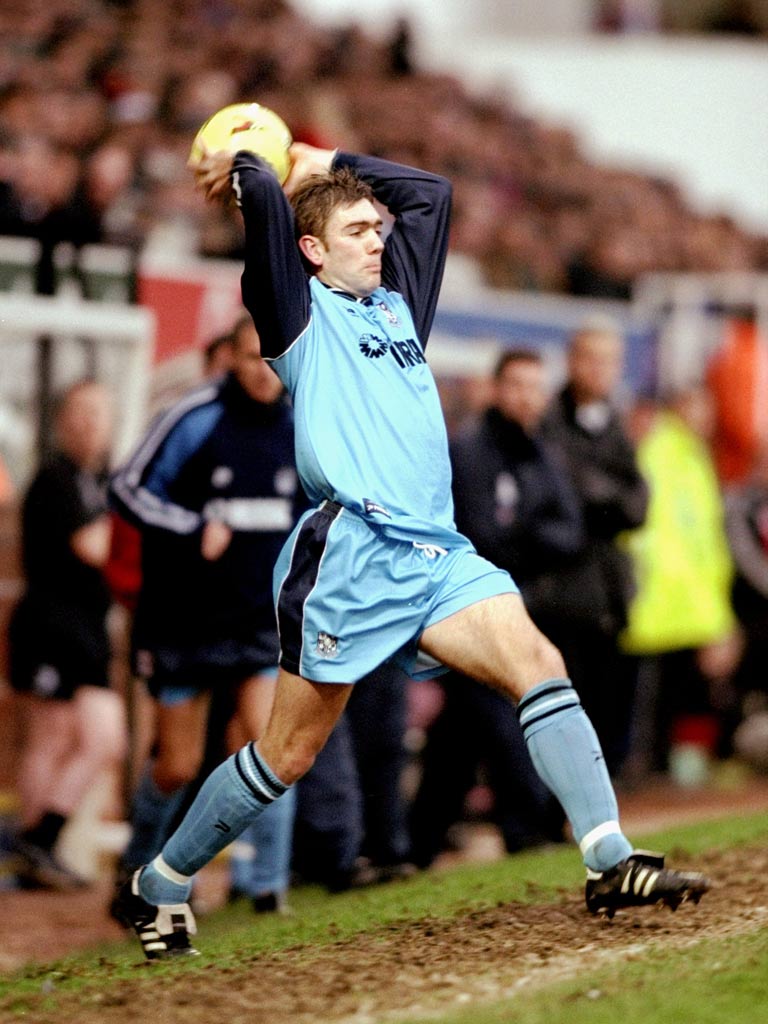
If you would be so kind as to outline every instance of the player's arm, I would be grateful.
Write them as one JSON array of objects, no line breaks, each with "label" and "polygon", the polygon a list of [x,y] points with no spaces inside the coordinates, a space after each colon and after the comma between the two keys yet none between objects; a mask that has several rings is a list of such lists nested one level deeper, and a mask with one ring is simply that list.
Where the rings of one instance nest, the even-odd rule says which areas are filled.
[{"label": "player's arm", "polygon": [[[257,156],[246,150],[233,154],[222,151],[205,155],[193,168],[197,183],[210,201],[222,201],[234,196],[242,214],[245,232],[244,270],[241,278],[243,302],[251,314],[260,337],[262,354],[269,360],[279,357],[305,329],[310,317],[310,303],[307,279],[295,240],[293,212],[279,181],[270,167]],[[293,173],[286,183],[286,188],[290,185]]]},{"label": "player's arm", "polygon": [[384,205],[395,218],[395,223],[386,243],[383,260],[382,281],[387,288],[400,292],[406,300],[413,315],[419,339],[424,348],[430,331],[441,284],[448,247],[451,198],[451,186],[448,180],[435,174],[371,157],[340,152],[334,158],[334,167],[347,166],[372,186],[376,199]]}]

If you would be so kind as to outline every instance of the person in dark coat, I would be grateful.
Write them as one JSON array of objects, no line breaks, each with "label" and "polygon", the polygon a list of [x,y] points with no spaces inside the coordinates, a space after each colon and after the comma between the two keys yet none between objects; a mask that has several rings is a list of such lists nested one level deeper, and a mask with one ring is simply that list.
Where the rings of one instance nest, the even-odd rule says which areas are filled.
[{"label": "person in dark coat", "polygon": [[[513,573],[534,621],[547,610],[546,593],[539,595],[539,579],[546,579],[580,550],[584,537],[580,505],[566,472],[536,434],[548,400],[545,365],[534,350],[518,349],[503,353],[494,372],[494,402],[480,418],[461,431],[452,444],[453,489],[457,527],[471,539],[480,555]],[[508,852],[562,838],[563,813],[533,769],[514,710],[501,695],[452,672],[443,682],[445,702],[429,733],[422,760],[422,777],[411,813],[412,859],[425,868],[442,849],[448,828],[460,818],[467,791],[477,782],[479,768],[485,773],[494,795],[494,815]]]},{"label": "person in dark coat", "polygon": [[648,508],[648,489],[636,463],[635,452],[613,400],[623,367],[624,341],[612,326],[602,324],[577,330],[569,345],[567,382],[548,410],[542,425],[543,436],[558,449],[567,466],[581,502],[587,542],[563,573],[539,585],[549,591],[548,612],[538,624],[563,650],[573,682],[600,738],[610,772],[617,775],[627,750],[633,694],[632,679],[620,656],[617,639],[627,620],[627,608],[635,586],[629,555],[615,543],[620,532],[643,525]]}]

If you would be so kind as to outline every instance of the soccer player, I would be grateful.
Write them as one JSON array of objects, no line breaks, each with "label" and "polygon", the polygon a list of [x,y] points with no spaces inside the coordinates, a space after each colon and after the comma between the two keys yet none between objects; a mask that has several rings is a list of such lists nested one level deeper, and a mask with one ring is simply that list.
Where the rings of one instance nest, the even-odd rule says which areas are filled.
[{"label": "soccer player", "polygon": [[[588,871],[586,898],[590,911],[612,914],[619,906],[698,899],[709,886],[703,875],[666,870],[661,856],[635,851],[620,829],[616,800],[595,733],[584,713],[558,650],[534,627],[511,576],[479,556],[454,525],[447,437],[437,391],[425,354],[447,250],[451,189],[444,178],[374,158],[293,144],[291,172],[283,189],[268,165],[251,153],[208,153],[192,168],[208,199],[228,201],[234,193],[244,218],[246,254],[241,291],[262,340],[262,351],[284,383],[294,402],[297,464],[304,489],[316,506],[302,517],[277,560],[274,587],[281,644],[281,667],[270,721],[258,744],[248,744],[215,770],[159,855],[123,887],[124,906],[149,958],[193,952],[188,938],[194,924],[187,902],[193,874],[307,771],[345,706],[355,681],[387,658],[396,658],[414,676],[424,664],[447,666],[503,691],[514,701],[534,765],[567,813]],[[379,203],[394,219],[385,242]]]}]

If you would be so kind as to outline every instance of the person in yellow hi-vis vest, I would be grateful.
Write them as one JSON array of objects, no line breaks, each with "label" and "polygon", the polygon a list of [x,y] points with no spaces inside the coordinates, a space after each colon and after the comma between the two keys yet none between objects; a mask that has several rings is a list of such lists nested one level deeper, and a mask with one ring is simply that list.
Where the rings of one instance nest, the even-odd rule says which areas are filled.
[{"label": "person in yellow hi-vis vest", "polygon": [[712,396],[700,386],[683,388],[653,412],[637,447],[638,464],[651,489],[650,506],[645,524],[622,538],[635,564],[637,591],[629,607],[628,624],[621,637],[623,651],[638,658],[638,686],[632,763],[636,770],[669,771],[676,780],[688,785],[705,781],[709,758],[717,748],[720,730],[719,717],[730,699],[728,681],[739,655],[738,632],[730,598],[733,566],[724,526],[724,508],[720,485],[708,442],[713,424]]}]

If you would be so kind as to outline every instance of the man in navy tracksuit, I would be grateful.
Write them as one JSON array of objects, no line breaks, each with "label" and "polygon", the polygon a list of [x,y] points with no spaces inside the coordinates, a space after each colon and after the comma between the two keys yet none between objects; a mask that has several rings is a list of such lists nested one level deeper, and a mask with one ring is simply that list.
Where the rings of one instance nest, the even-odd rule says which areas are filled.
[{"label": "man in navy tracksuit", "polygon": [[[139,784],[132,811],[133,836],[122,860],[126,872],[156,855],[203,761],[212,690],[219,701],[230,698],[236,714],[229,728],[230,740],[238,745],[261,734],[271,706],[279,650],[272,593],[272,570],[277,557],[305,502],[295,471],[293,418],[279,379],[261,358],[259,338],[249,317],[239,324],[233,334],[233,369],[225,377],[196,387],[156,420],[130,460],[112,479],[112,501],[120,513],[139,527],[142,535],[142,585],[134,622],[134,651],[137,666],[158,706],[155,754]],[[260,820],[257,846],[262,853],[251,888],[257,909],[274,909],[288,885],[293,800]]]}]

